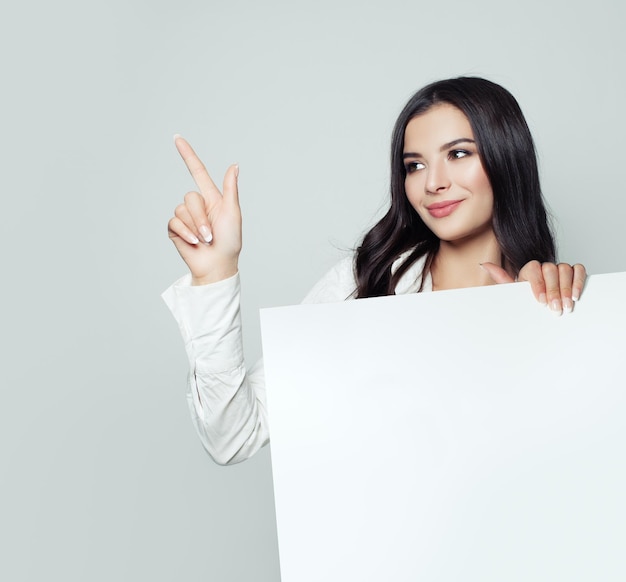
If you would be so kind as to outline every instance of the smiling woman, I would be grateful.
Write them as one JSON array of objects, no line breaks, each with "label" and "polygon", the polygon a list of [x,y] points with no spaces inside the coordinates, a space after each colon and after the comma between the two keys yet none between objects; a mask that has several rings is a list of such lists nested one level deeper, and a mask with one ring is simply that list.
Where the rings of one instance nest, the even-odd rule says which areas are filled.
[{"label": "smiling woman", "polygon": [[[586,280],[583,265],[555,264],[555,249],[541,193],[533,141],[517,102],[506,89],[481,78],[457,78],[434,83],[417,92],[399,115],[392,138],[391,204],[385,216],[366,234],[355,255],[337,264],[311,291],[304,302],[315,303],[529,280],[536,299],[557,313],[571,312]],[[241,248],[241,216],[238,200],[238,166],[232,166],[226,173],[221,193],[188,143],[178,135],[174,140],[200,191],[188,193],[168,224],[169,235],[191,273],[164,292],[164,299],[179,322],[192,368],[189,383],[188,400],[192,417],[204,446],[217,463],[236,463],[250,457],[269,440],[262,361],[247,372],[243,362],[239,300],[238,258]]]},{"label": "smiling woman", "polygon": [[[581,266],[555,265],[555,249],[540,188],[536,156],[532,137],[517,101],[505,88],[482,78],[458,78],[435,82],[423,88],[412,97],[399,115],[392,138],[391,183],[391,206],[386,215],[365,237],[356,259],[359,298],[393,293],[400,279],[420,260],[423,264],[422,284],[429,282],[434,290],[466,287],[518,280],[530,280],[535,296],[558,313],[573,309],[570,289],[575,271],[577,281],[585,276]],[[401,261],[395,262],[400,253],[407,253]],[[581,294],[576,284],[575,296]]]},{"label": "smiling woman", "polygon": [[[457,269],[445,269],[449,265],[453,265],[455,253],[463,253],[462,262],[478,264],[486,262],[501,263],[501,252],[492,226],[493,206],[493,192],[479,155],[469,121],[459,109],[450,105],[443,104],[431,107],[427,112],[412,119],[406,127],[404,153],[406,173],[405,188],[408,200],[426,226],[436,235],[440,242],[436,258],[430,268],[433,290],[489,284],[490,278],[487,272],[476,269],[461,279]],[[474,258],[468,255],[475,252]]]}]

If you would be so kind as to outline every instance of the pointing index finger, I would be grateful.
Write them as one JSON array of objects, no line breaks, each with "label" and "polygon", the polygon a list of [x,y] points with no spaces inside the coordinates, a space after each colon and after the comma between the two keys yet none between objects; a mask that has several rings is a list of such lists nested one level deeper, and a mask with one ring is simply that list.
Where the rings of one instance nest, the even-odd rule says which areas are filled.
[{"label": "pointing index finger", "polygon": [[220,193],[207,171],[204,165],[188,142],[177,133],[174,137],[174,142],[176,147],[191,175],[199,189],[201,194],[207,199],[216,195],[220,195]]}]

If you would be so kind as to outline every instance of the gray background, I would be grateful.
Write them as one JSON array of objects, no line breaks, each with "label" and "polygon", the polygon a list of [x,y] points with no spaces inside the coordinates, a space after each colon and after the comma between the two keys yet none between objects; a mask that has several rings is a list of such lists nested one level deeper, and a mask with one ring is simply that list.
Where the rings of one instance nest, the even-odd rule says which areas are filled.
[{"label": "gray background", "polygon": [[391,127],[404,102],[417,88],[434,79],[473,73],[502,83],[518,97],[538,144],[545,193],[556,217],[562,260],[584,262],[592,274],[626,270],[623,247],[625,96],[623,6],[616,0],[507,3],[502,1],[384,2],[178,1],[36,2],[3,6],[0,16],[0,53],[2,61],[1,154],[3,305],[0,423],[1,494],[0,511],[0,578],[14,580],[155,580],[275,581],[279,579],[269,450],[241,465],[224,469],[211,463],[193,433],[184,398],[186,360],[178,331],[158,294],[185,270],[166,234],[166,222],[192,183],[173,147],[171,134],[179,131],[192,142],[218,181],[229,163],[240,162],[245,244],[241,262],[247,356],[251,362],[260,355],[258,308],[297,302],[318,277],[352,246],[380,212],[386,199],[388,146]]}]

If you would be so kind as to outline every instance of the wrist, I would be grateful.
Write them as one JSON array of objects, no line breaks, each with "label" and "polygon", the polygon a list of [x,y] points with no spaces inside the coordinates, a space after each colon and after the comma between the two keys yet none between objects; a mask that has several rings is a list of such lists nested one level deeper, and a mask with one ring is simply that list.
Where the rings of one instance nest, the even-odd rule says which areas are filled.
[{"label": "wrist", "polygon": [[237,274],[238,270],[237,264],[232,265],[226,265],[213,269],[209,272],[199,275],[195,275],[192,271],[191,284],[193,286],[200,286],[218,282],[229,278]]}]

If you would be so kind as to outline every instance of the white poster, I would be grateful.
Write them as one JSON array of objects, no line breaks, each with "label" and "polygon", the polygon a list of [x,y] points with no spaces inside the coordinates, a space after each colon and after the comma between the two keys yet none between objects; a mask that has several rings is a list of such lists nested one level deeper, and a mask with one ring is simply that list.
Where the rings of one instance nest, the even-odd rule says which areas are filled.
[{"label": "white poster", "polygon": [[323,304],[266,309],[261,314],[270,421],[272,457],[282,582],[410,581],[625,580],[626,576],[626,317],[621,305],[626,294],[626,273],[591,276],[573,313],[559,318],[534,301],[527,283]]}]

